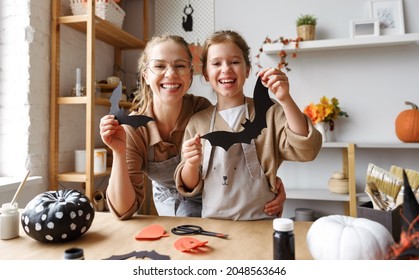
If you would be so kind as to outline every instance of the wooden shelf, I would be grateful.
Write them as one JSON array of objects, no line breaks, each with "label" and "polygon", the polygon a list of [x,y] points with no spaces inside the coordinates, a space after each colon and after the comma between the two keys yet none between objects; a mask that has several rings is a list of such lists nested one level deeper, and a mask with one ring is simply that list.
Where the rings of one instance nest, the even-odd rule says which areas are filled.
[{"label": "wooden shelf", "polygon": [[288,187],[286,190],[287,199],[302,200],[334,201],[348,203],[349,207],[349,215],[356,217],[356,205],[370,201],[370,198],[364,192],[358,193],[356,191],[356,183],[355,166],[356,162],[355,157],[355,149],[414,149],[419,150],[419,143],[406,143],[400,142],[384,143],[374,142],[357,143],[333,142],[323,142],[322,149],[342,149],[342,162],[343,172],[347,174],[349,182],[349,194],[338,194],[330,192],[327,185],[323,187],[321,186],[310,188]]},{"label": "wooden shelf", "polygon": [[394,149],[419,149],[419,143],[403,143],[399,142],[401,143],[358,143],[356,144],[356,148],[371,148],[371,149],[375,148]]},{"label": "wooden shelf", "polygon": [[[122,50],[135,49],[143,49],[145,45],[144,41],[140,40],[132,35],[124,31],[120,28],[109,22],[104,20],[97,16],[95,16],[96,39],[97,39]],[[63,24],[81,32],[86,33],[87,29],[87,25],[88,15],[78,15],[76,16],[67,16],[59,17],[58,20],[59,24]]]},{"label": "wooden shelf", "polygon": [[[78,104],[87,104],[88,99],[85,95],[81,97],[61,97],[57,98],[57,104],[75,105]],[[95,98],[95,103],[96,105],[105,106],[110,106],[111,104],[109,100],[105,98]],[[131,102],[125,101],[120,101],[119,103],[121,107],[128,108],[132,106]]]},{"label": "wooden shelf", "polygon": [[369,47],[392,46],[397,45],[412,44],[419,41],[419,33],[410,33],[412,34],[392,35],[362,37],[338,39],[317,40],[301,42],[297,50],[294,43],[285,46],[281,43],[269,44],[263,44],[263,50],[265,54],[276,54],[282,50],[289,52],[287,53],[300,52],[307,52],[342,49],[361,48]]},{"label": "wooden shelf", "polygon": [[[87,176],[85,173],[81,173],[72,171],[73,172],[66,172],[58,174],[57,175],[57,180],[63,182],[86,182],[87,178]],[[106,172],[104,173],[99,173],[101,174],[95,173],[94,176],[97,177],[101,177],[105,176],[110,175],[111,171],[111,168],[107,168]]]},{"label": "wooden shelf", "polygon": [[[341,194],[333,193],[328,190],[327,186],[324,188],[311,189],[307,189],[287,188],[286,193],[287,199],[313,200],[335,201],[344,202],[349,202],[350,198],[349,194]],[[357,193],[356,196],[358,202],[365,202],[369,201],[368,195],[361,193]]]}]

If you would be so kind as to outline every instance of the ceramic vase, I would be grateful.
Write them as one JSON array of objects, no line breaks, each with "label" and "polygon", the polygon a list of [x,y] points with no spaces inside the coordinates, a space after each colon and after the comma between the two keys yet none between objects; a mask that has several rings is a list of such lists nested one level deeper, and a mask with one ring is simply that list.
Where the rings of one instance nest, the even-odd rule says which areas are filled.
[{"label": "ceramic vase", "polygon": [[330,130],[330,125],[326,122],[317,122],[319,123],[315,124],[316,129],[322,134],[322,141],[325,142],[333,142],[334,140],[334,136],[333,131]]}]

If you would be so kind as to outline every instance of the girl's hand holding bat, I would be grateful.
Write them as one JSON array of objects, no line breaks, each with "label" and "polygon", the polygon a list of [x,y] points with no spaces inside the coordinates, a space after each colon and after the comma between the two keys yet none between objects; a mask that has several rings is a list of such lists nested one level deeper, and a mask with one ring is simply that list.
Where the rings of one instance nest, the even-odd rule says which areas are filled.
[{"label": "girl's hand holding bat", "polygon": [[183,156],[186,160],[186,164],[192,166],[197,167],[201,164],[202,156],[202,145],[200,141],[200,135],[196,133],[195,137],[192,138],[184,142],[182,146],[182,150]]}]

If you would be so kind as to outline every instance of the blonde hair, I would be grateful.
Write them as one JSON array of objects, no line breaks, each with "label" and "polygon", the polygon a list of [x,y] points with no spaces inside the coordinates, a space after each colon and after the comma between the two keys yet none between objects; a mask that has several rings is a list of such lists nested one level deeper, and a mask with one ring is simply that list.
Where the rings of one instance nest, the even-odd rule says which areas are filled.
[{"label": "blonde hair", "polygon": [[209,36],[206,40],[203,46],[202,52],[201,54],[202,70],[205,75],[206,71],[207,62],[208,54],[208,50],[211,45],[220,43],[231,42],[237,45],[241,50],[247,67],[251,68],[250,48],[247,43],[244,39],[238,32],[230,30],[222,30],[214,32],[210,37]]},{"label": "blonde hair", "polygon": [[169,35],[165,35],[153,36],[144,49],[140,55],[138,62],[138,66],[137,70],[139,74],[139,88],[136,93],[134,98],[132,108],[131,106],[131,111],[136,111],[141,114],[144,113],[147,108],[152,101],[152,91],[150,87],[146,82],[142,74],[147,70],[147,63],[149,59],[149,53],[152,48],[161,43],[171,41],[178,44],[184,48],[188,56],[188,59],[192,61],[192,54],[189,48],[188,44],[183,37],[175,35]]}]

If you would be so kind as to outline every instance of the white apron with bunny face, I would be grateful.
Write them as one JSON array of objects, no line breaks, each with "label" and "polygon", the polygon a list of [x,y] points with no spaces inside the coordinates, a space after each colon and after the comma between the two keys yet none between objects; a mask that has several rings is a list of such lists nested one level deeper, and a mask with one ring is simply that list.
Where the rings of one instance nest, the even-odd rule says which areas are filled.
[{"label": "white apron with bunny face", "polygon": [[[264,213],[264,207],[267,202],[275,198],[275,194],[269,189],[269,185],[258,160],[254,139],[251,144],[239,143],[232,145],[227,152],[223,148],[216,146],[212,147],[210,143],[206,141],[204,149],[203,172],[204,185],[202,198],[203,202],[202,217],[242,220],[272,219],[272,217]],[[214,108],[210,128],[210,133],[214,128],[214,124],[217,113],[216,108]],[[243,110],[239,111],[237,121],[245,110],[247,119],[248,117],[247,103],[245,104]],[[230,128],[238,126],[230,124]]]}]

